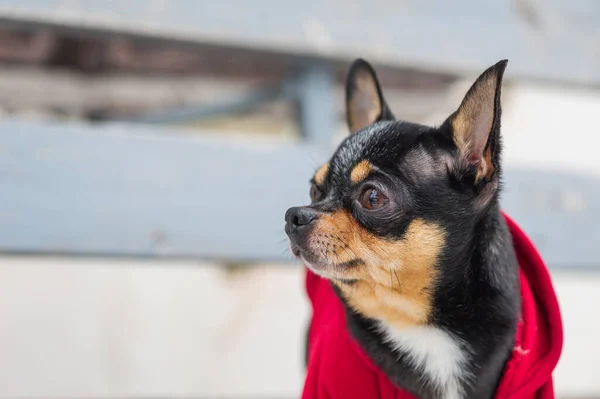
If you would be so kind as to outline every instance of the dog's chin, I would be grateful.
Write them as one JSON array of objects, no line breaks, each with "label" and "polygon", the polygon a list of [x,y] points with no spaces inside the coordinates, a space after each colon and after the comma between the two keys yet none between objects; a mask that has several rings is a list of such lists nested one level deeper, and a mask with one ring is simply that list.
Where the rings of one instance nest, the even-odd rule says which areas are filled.
[{"label": "dog's chin", "polygon": [[291,243],[290,247],[293,254],[298,260],[310,270],[314,273],[324,278],[329,279],[337,279],[341,278],[339,270],[336,270],[335,266],[326,260],[320,259],[309,252],[301,249],[297,246],[295,244]]},{"label": "dog's chin", "polygon": [[316,274],[324,278],[329,279],[336,279],[336,274],[333,269],[333,268],[327,265],[323,265],[322,263],[308,260],[303,256],[301,255],[299,258],[302,263],[310,270]]}]

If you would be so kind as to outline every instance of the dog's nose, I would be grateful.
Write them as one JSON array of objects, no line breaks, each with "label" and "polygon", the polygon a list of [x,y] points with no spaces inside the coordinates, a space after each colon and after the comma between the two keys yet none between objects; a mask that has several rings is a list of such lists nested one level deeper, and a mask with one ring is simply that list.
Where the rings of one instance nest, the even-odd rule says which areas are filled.
[{"label": "dog's nose", "polygon": [[319,215],[317,211],[311,208],[307,207],[294,207],[287,210],[285,215],[286,227],[286,233],[290,234],[291,233],[296,232],[304,227],[310,225],[313,221],[317,219]]}]

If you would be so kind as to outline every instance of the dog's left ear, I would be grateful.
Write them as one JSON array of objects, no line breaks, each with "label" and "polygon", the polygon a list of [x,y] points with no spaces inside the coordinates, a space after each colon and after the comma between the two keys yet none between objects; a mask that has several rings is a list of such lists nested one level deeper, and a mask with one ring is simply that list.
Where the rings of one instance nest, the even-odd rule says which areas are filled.
[{"label": "dog's left ear", "polygon": [[395,119],[388,107],[383,96],[378,79],[374,70],[369,63],[362,59],[358,59],[354,61],[349,70],[346,82],[346,113],[348,126],[351,133],[355,132],[378,121]]},{"label": "dog's left ear", "polygon": [[477,79],[467,93],[458,109],[449,119],[452,130],[453,140],[459,151],[462,165],[475,169],[475,184],[485,181],[489,181],[493,178],[498,166],[500,146],[499,140],[501,108],[500,99],[503,74],[508,61],[503,60],[489,68]]}]

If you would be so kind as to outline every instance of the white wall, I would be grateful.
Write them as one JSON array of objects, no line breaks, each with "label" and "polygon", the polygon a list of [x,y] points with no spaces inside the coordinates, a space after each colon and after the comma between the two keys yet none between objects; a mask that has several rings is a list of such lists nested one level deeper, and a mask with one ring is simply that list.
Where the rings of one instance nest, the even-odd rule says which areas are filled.
[{"label": "white wall", "polygon": [[252,394],[260,396],[294,394],[300,389],[302,373],[301,331],[307,315],[299,268],[281,267],[257,267],[230,274],[211,265],[188,262],[171,262],[53,259],[44,258],[0,258],[0,397],[142,397]]},{"label": "white wall", "polygon": [[[298,397],[303,378],[302,359],[303,333],[308,311],[303,289],[302,269],[291,266],[250,268],[230,274],[211,265],[186,262],[125,261],[48,258],[0,258],[0,397],[176,397],[202,397],[213,395],[259,397]],[[555,273],[554,277],[564,316],[566,339],[564,354],[556,373],[557,390],[563,394],[600,395],[596,364],[600,354],[597,338],[600,334],[600,321],[593,317],[594,305],[600,303],[600,273],[591,275]]]}]

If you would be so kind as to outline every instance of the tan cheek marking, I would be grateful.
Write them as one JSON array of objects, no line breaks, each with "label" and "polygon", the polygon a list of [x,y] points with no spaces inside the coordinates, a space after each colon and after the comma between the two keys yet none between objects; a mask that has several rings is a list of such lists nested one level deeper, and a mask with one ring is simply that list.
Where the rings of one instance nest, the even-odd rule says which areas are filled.
[{"label": "tan cheek marking", "polygon": [[374,166],[370,162],[366,160],[362,160],[352,169],[351,173],[350,178],[353,183],[357,183],[362,181],[367,178],[368,175],[374,170]]},{"label": "tan cheek marking", "polygon": [[314,176],[314,179],[317,185],[323,185],[329,169],[329,163],[325,163],[327,164],[322,165],[317,171]]},{"label": "tan cheek marking", "polygon": [[316,227],[323,234],[334,235],[338,241],[346,243],[348,248],[341,246],[333,255],[336,264],[358,258],[362,259],[366,264],[362,266],[348,269],[343,277],[358,280],[354,285],[338,284],[341,291],[351,307],[365,316],[381,320],[398,328],[426,323],[431,312],[432,291],[437,275],[435,265],[445,240],[445,233],[440,227],[417,218],[409,226],[404,238],[398,241],[388,240],[372,235],[360,226],[351,215],[343,210],[330,215],[323,216]]},{"label": "tan cheek marking", "polygon": [[427,320],[428,316],[428,309],[415,301],[406,294],[400,294],[397,290],[378,285],[368,281],[360,280],[352,285],[341,284],[334,281],[339,287],[342,293],[352,308],[364,316],[383,321],[388,324],[399,328],[424,324]]}]

